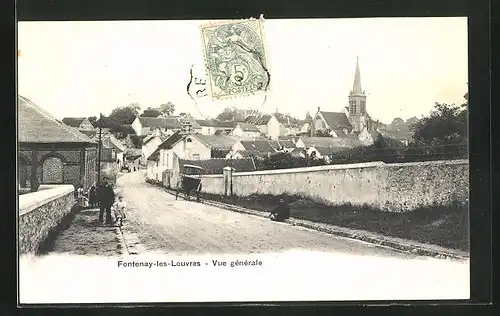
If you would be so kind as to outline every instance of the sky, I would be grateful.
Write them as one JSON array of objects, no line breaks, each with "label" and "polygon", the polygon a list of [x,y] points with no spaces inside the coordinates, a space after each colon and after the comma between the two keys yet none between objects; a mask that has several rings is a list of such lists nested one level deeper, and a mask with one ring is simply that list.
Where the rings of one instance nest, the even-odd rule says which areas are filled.
[{"label": "sky", "polygon": [[263,26],[268,68],[271,75],[271,84],[266,96],[260,95],[213,102],[209,97],[194,102],[187,94],[186,87],[190,78],[189,70],[193,64],[195,73],[203,77],[203,51],[199,26],[208,21],[106,21],[52,22],[18,22],[18,92],[59,118],[108,115],[113,108],[136,102],[144,109],[172,101],[176,107],[176,114],[187,111],[196,117],[214,117],[227,107],[255,109],[260,111],[289,113],[300,119],[304,118],[307,110],[313,115],[317,110],[340,112],[348,103],[348,96],[353,84],[356,60],[359,56],[362,87],[367,95],[367,112],[375,119],[389,124],[395,117],[405,118],[427,115],[436,102],[461,104],[467,89],[468,75],[467,18],[365,18],[361,19],[323,19],[265,20]]}]

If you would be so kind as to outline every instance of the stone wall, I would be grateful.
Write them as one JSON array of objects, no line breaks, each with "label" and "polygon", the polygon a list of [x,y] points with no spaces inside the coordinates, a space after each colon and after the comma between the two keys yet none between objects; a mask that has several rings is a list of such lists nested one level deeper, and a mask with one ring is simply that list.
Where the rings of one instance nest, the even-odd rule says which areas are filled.
[{"label": "stone wall", "polygon": [[58,226],[62,220],[71,210],[75,203],[74,198],[74,186],[70,185],[41,185],[37,192],[24,194],[19,196],[19,236],[18,240],[19,254],[21,255],[30,253],[33,254],[37,252],[40,246],[46,239],[50,231]]},{"label": "stone wall", "polygon": [[[333,165],[303,168],[234,173],[232,181],[234,194],[241,196],[247,196],[253,194],[271,194],[276,195],[285,194],[302,196],[331,205],[341,205],[350,204],[360,206],[368,206],[386,211],[409,211],[417,208],[438,205],[445,205],[451,202],[467,202],[469,193],[469,165],[467,160],[455,160],[453,161],[435,161],[412,163],[388,164],[380,162],[344,165]],[[222,175],[213,175],[202,178],[202,190],[207,193],[218,194],[224,194],[226,184]]]}]

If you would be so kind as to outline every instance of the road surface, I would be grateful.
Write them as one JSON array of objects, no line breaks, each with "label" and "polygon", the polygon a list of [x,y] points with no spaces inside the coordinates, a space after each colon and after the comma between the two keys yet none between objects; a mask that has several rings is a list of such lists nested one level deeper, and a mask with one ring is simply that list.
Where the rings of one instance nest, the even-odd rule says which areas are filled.
[{"label": "road surface", "polygon": [[180,198],[176,201],[174,196],[145,182],[144,178],[145,172],[125,173],[117,179],[117,190],[124,198],[129,208],[124,234],[134,234],[147,251],[170,253],[251,253],[273,252],[288,250],[312,250],[381,256],[412,257],[412,256],[374,245],[283,223],[273,222],[267,219],[255,216],[233,212],[196,202],[186,201]]}]

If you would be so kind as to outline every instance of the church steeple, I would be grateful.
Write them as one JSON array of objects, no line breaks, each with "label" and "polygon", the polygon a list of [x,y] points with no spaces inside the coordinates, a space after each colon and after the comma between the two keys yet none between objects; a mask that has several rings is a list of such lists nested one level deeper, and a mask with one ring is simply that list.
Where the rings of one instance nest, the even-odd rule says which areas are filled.
[{"label": "church steeple", "polygon": [[366,109],[366,97],[365,93],[362,89],[361,84],[361,80],[359,64],[359,57],[357,57],[353,88],[350,92],[349,97],[349,119],[354,126],[354,131],[360,131],[365,124],[365,120],[364,116],[367,114]]},{"label": "church steeple", "polygon": [[364,93],[361,86],[361,81],[359,63],[359,57],[357,57],[356,64],[355,74],[354,79],[353,88],[351,92],[351,94],[356,95],[363,95]]}]

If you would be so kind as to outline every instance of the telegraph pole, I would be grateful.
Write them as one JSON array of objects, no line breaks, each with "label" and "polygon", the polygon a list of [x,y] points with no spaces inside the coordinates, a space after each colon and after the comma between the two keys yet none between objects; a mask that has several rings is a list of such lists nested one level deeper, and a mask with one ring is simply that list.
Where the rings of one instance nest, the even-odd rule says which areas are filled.
[{"label": "telegraph pole", "polygon": [[97,182],[99,186],[101,182],[101,158],[102,138],[102,113],[100,113],[99,122],[99,131],[98,146],[98,150],[97,169],[97,178],[98,176]]}]

